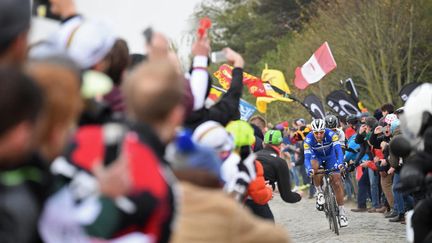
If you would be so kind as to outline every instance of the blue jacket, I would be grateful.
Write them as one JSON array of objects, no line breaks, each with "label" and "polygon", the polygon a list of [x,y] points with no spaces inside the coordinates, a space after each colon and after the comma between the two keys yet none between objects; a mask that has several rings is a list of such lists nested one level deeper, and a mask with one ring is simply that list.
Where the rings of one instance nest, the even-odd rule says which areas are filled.
[{"label": "blue jacket", "polygon": [[[360,148],[360,144],[357,144],[355,141],[357,134],[353,134],[355,135],[351,136],[347,143],[347,148],[345,152],[344,161],[344,162],[348,162],[351,160],[355,160],[359,154]],[[366,153],[360,161],[368,160],[368,157]],[[355,150],[358,152],[349,151],[350,149]]]},{"label": "blue jacket", "polygon": [[310,162],[312,158],[316,158],[319,160],[328,160],[334,157],[337,161],[337,164],[342,164],[343,160],[343,154],[338,135],[333,131],[329,129],[325,129],[324,136],[322,142],[318,142],[315,138],[312,132],[308,134],[305,138],[304,144],[305,166],[307,171],[311,170],[311,162]]}]

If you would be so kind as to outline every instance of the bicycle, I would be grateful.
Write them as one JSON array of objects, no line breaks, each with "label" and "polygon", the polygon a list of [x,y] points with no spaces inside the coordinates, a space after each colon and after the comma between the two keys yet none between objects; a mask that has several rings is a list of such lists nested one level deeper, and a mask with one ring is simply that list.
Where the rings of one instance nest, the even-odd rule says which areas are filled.
[{"label": "bicycle", "polygon": [[324,210],[325,214],[329,221],[329,229],[336,233],[335,234],[339,235],[340,222],[339,213],[339,208],[337,203],[335,194],[330,182],[330,175],[334,172],[339,172],[339,170],[337,169],[324,169],[320,168],[315,174],[324,174],[324,197],[325,201],[324,206]]}]

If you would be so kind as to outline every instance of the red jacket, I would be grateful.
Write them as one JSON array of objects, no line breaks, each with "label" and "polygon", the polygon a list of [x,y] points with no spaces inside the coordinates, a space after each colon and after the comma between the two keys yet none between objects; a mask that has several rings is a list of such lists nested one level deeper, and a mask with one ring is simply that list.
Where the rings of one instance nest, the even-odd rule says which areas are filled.
[{"label": "red jacket", "polygon": [[349,127],[345,130],[345,135],[347,141],[352,135],[353,135],[357,132],[351,127]]},{"label": "red jacket", "polygon": [[[374,157],[378,157],[380,159],[384,159],[384,156],[381,149],[376,149],[371,147],[371,151],[374,156]],[[378,171],[378,167],[377,166],[373,160],[373,159],[370,161],[368,161],[367,166],[373,170],[376,171]]]},{"label": "red jacket", "polygon": [[272,197],[272,189],[268,188],[266,185],[264,175],[264,170],[262,165],[260,161],[255,161],[256,172],[256,176],[255,180],[251,181],[248,187],[248,194],[256,204],[265,205]]}]

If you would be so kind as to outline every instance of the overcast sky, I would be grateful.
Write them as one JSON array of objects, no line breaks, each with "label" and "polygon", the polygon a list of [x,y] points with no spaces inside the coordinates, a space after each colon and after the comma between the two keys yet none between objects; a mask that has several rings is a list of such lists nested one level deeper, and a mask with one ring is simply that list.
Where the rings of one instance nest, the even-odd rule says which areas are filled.
[{"label": "overcast sky", "polygon": [[141,33],[147,26],[151,25],[154,29],[163,32],[179,45],[185,46],[190,38],[184,36],[187,30],[188,19],[192,13],[194,8],[201,0],[113,0],[76,0],[78,11],[88,18],[98,18],[108,22],[120,36],[126,39],[130,47],[131,53],[142,53],[144,50],[144,41]]}]

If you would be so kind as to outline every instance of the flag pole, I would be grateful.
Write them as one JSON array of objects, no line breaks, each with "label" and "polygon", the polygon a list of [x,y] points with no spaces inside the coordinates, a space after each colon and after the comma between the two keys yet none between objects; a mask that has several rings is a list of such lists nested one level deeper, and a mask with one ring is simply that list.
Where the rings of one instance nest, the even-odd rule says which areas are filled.
[{"label": "flag pole", "polygon": [[305,108],[309,113],[313,118],[314,116],[312,112],[309,108],[308,106],[307,106],[300,100],[298,98],[287,93],[285,93],[285,98],[287,98],[291,99],[296,102],[297,102]]},{"label": "flag pole", "polygon": [[[320,92],[320,98],[322,103],[323,100],[325,101],[324,95],[322,89],[323,91],[322,86],[320,81],[318,84]],[[326,115],[326,111],[325,106],[326,105],[323,105],[323,109],[324,115]],[[324,104],[325,104],[325,102],[323,103]]]}]

